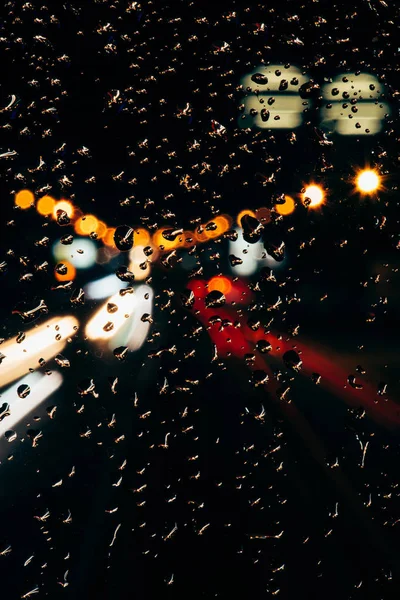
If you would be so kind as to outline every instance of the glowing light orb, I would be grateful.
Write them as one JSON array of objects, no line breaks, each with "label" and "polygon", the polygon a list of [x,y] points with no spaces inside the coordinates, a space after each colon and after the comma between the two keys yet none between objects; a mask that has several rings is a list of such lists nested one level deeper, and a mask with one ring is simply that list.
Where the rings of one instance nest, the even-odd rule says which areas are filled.
[{"label": "glowing light orb", "polygon": [[55,219],[57,219],[57,212],[60,210],[65,212],[70,219],[73,216],[74,212],[74,208],[71,202],[70,202],[66,200],[62,200],[57,202],[56,202],[54,206],[52,211],[54,220]]},{"label": "glowing light orb", "polygon": [[46,216],[52,214],[55,206],[56,202],[51,196],[47,195],[45,195],[39,199],[36,206],[37,212],[43,216]]},{"label": "glowing light orb", "polygon": [[325,197],[323,189],[319,186],[314,184],[307,187],[303,195],[303,203],[308,205],[310,207],[316,207],[323,203]]},{"label": "glowing light orb", "polygon": [[209,281],[208,286],[208,290],[209,292],[217,290],[218,291],[225,295],[229,293],[232,288],[232,284],[228,277],[221,276],[215,276]]},{"label": "glowing light orb", "polygon": [[285,202],[282,204],[277,204],[276,203],[275,208],[279,215],[285,216],[291,214],[295,209],[295,201],[290,196],[286,195],[285,196]]},{"label": "glowing light orb", "polygon": [[26,189],[18,192],[15,196],[15,205],[24,210],[30,207],[34,202],[34,194],[30,191]]},{"label": "glowing light orb", "polygon": [[359,174],[356,180],[357,188],[363,193],[370,193],[377,190],[380,184],[380,179],[377,173],[373,170],[366,169]]}]

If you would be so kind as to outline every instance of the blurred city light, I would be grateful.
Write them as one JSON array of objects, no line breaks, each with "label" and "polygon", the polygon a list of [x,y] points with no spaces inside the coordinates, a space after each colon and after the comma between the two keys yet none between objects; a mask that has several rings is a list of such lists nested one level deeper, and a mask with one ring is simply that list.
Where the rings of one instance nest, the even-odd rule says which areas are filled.
[{"label": "blurred city light", "polygon": [[147,338],[152,321],[152,309],[154,294],[153,289],[147,285],[140,285],[135,288],[135,301],[134,312],[131,316],[128,329],[125,337],[117,338],[117,343],[121,343],[123,345],[127,345],[130,350],[134,351],[139,350]]},{"label": "blurred city light", "polygon": [[367,73],[346,73],[339,75],[333,79],[332,83],[323,86],[322,92],[327,104],[321,111],[322,126],[342,135],[374,135],[381,131],[385,115],[390,115],[390,108],[387,103],[380,101],[385,90],[385,86],[379,82],[375,76]]},{"label": "blurred city light", "polygon": [[380,178],[378,174],[373,170],[367,169],[360,172],[357,177],[356,180],[357,187],[360,192],[368,194],[375,191],[379,188],[380,184]]},{"label": "blurred city light", "polygon": [[307,186],[303,195],[303,203],[307,206],[313,208],[318,206],[322,204],[324,200],[325,196],[323,189],[317,185],[314,184]]},{"label": "blurred city light", "polygon": [[75,222],[74,226],[75,232],[79,235],[89,235],[93,233],[96,233],[99,223],[98,219],[93,215],[89,214],[81,217]]},{"label": "blurred city light", "polygon": [[267,254],[262,242],[260,241],[249,245],[243,238],[243,229],[238,227],[234,229],[238,235],[237,240],[229,242],[229,254],[232,255],[241,260],[241,264],[230,265],[231,270],[234,275],[243,276],[250,276],[263,266],[278,268],[283,265],[285,261],[278,262],[269,255]]},{"label": "blurred city light", "polygon": [[66,344],[68,339],[76,333],[79,324],[77,319],[72,316],[63,316],[50,319],[37,327],[35,327],[25,333],[25,338],[22,342],[18,343],[15,338],[10,339],[2,344],[1,349],[1,353],[4,357],[2,360],[0,372],[0,386],[4,386],[15,379],[28,373],[30,369],[35,369],[39,367],[39,359],[47,361],[62,351]]},{"label": "blurred city light", "polygon": [[282,204],[277,204],[275,205],[275,209],[280,215],[285,216],[291,214],[295,209],[295,201],[290,196],[286,195],[285,196],[285,202]]},{"label": "blurred city light", "polygon": [[[303,120],[304,101],[299,94],[299,88],[308,82],[309,78],[299,69],[291,65],[277,65],[262,66],[252,71],[241,79],[241,84],[245,90],[251,94],[243,99],[244,111],[238,121],[241,128],[254,127],[272,129],[293,129],[301,125]],[[311,106],[311,101],[307,100],[307,106]]]},{"label": "blurred city light", "polygon": [[151,264],[148,258],[144,252],[144,246],[140,245],[134,247],[130,250],[129,257],[130,261],[129,265],[129,269],[134,275],[136,280],[140,281],[144,279],[149,276],[151,269]]},{"label": "blurred city light", "polygon": [[67,272],[61,272],[56,268],[55,273],[55,277],[59,282],[74,280],[76,276],[76,270],[74,266],[69,262],[65,260],[62,263]]},{"label": "blurred city light", "polygon": [[146,229],[142,228],[136,228],[138,229],[134,229],[133,238],[135,247],[136,245],[141,246],[145,246],[149,244],[150,242],[151,237],[149,233]]},{"label": "blurred city light", "polygon": [[89,268],[95,264],[97,255],[97,248],[95,242],[86,238],[75,238],[71,244],[67,245],[63,244],[60,242],[56,242],[53,247],[53,255],[56,261],[67,261],[73,265],[77,269],[85,269]]},{"label": "blurred city light", "polygon": [[51,196],[47,195],[45,195],[39,199],[36,205],[36,208],[37,212],[43,216],[46,216],[52,214],[55,206],[56,202]]},{"label": "blurred city light", "polygon": [[241,228],[241,221],[244,216],[248,215],[254,218],[257,218],[255,212],[249,209],[245,209],[245,210],[240,211],[238,215],[237,216],[236,222]]},{"label": "blurred city light", "polygon": [[208,292],[214,291],[218,291],[225,295],[229,293],[232,288],[232,284],[229,278],[222,276],[218,276],[211,278],[208,284]]},{"label": "blurred city light", "polygon": [[128,284],[121,281],[113,274],[111,274],[102,278],[91,282],[84,286],[84,292],[88,299],[95,299],[97,300],[106,298],[112,295],[117,293],[120,289],[124,289]]},{"label": "blurred city light", "polygon": [[117,293],[110,297],[108,299],[88,322],[85,329],[86,336],[92,340],[106,340],[114,337],[132,315],[136,301],[136,295],[133,289],[129,292],[123,294]]},{"label": "blurred city light", "polygon": [[34,203],[35,197],[34,199],[34,194],[30,191],[26,189],[19,191],[15,196],[15,205],[24,210],[30,208]]},{"label": "blurred city light", "polygon": [[[10,414],[0,422],[0,435],[4,435],[6,431],[10,430],[14,427],[26,416],[39,406],[43,401],[60,388],[63,382],[63,377],[58,371],[52,371],[51,375],[47,375],[38,373],[33,373],[26,376],[19,380],[1,394],[1,402],[10,405]],[[30,393],[25,397],[20,397],[17,391],[20,386],[26,384],[30,389]]]},{"label": "blurred city light", "polygon": [[69,218],[73,217],[74,213],[74,208],[73,204],[69,201],[65,200],[60,200],[62,201],[55,202],[52,213],[54,219],[57,219],[57,213],[58,211],[62,211],[66,213]]}]

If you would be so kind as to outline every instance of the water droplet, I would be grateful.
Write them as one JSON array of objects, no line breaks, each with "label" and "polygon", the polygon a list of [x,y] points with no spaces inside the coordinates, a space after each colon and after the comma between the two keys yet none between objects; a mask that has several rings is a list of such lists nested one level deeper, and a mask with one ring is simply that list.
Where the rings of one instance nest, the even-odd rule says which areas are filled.
[{"label": "water droplet", "polygon": [[286,367],[297,371],[301,370],[302,362],[298,354],[295,350],[292,349],[284,353],[282,358]]},{"label": "water droplet", "polygon": [[225,295],[221,292],[217,290],[214,290],[208,294],[207,295],[205,299],[205,304],[207,308],[215,308],[223,305],[226,303],[226,299]]},{"label": "water droplet", "polygon": [[16,440],[17,438],[17,433],[13,430],[9,430],[4,433],[5,437],[9,443],[10,443]]},{"label": "water droplet", "polygon": [[134,231],[130,226],[124,225],[116,228],[114,235],[114,241],[117,249],[123,252],[130,250],[133,246],[134,240]]},{"label": "water droplet", "polygon": [[20,398],[25,398],[30,394],[31,390],[28,384],[21,384],[17,389],[17,393]]}]

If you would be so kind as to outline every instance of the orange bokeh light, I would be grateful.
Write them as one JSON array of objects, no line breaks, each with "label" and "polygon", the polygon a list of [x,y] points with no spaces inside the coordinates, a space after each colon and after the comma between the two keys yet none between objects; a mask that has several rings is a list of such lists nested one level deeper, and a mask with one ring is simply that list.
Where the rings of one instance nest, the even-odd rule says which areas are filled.
[{"label": "orange bokeh light", "polygon": [[219,237],[229,229],[231,225],[232,220],[228,217],[224,215],[219,215],[213,219],[208,223],[214,223],[216,227],[215,229],[207,231],[207,229],[205,229],[208,239],[213,239]]},{"label": "orange bokeh light", "polygon": [[185,230],[182,235],[183,243],[184,248],[191,248],[196,245],[196,239],[192,231],[186,230]]},{"label": "orange bokeh light", "polygon": [[74,228],[76,233],[80,235],[86,236],[92,233],[97,231],[98,226],[99,222],[97,218],[93,215],[85,215],[79,218],[75,223]]},{"label": "orange bokeh light", "polygon": [[181,236],[178,235],[174,240],[168,240],[163,237],[162,233],[170,228],[163,227],[155,232],[153,235],[152,242],[157,249],[166,250],[168,251],[178,247],[180,245],[180,241]]},{"label": "orange bokeh light", "polygon": [[29,190],[25,189],[20,191],[15,195],[15,205],[24,210],[30,208],[31,206],[34,202],[34,194]]},{"label": "orange bokeh light", "polygon": [[255,212],[249,209],[245,209],[240,212],[237,217],[237,223],[240,227],[241,225],[241,219],[246,215],[252,216],[253,218],[257,218]]},{"label": "orange bokeh light", "polygon": [[47,195],[44,196],[38,200],[36,207],[37,212],[43,216],[47,216],[52,214],[55,206],[56,202],[51,196]]},{"label": "orange bokeh light", "polygon": [[96,229],[96,233],[99,239],[103,239],[107,233],[108,229],[107,230],[107,225],[102,221],[98,221],[97,227]]},{"label": "orange bokeh light", "polygon": [[220,292],[225,295],[226,295],[230,292],[232,288],[232,284],[229,278],[222,276],[216,276],[211,279],[208,284],[208,292],[214,291],[216,290]]},{"label": "orange bokeh light", "polygon": [[295,201],[290,196],[286,195],[285,196],[285,202],[282,204],[277,204],[275,205],[275,209],[280,215],[285,216],[291,214],[295,209]]},{"label": "orange bokeh light", "polygon": [[140,245],[141,246],[145,246],[149,244],[150,240],[150,235],[148,231],[144,228],[137,228],[139,229],[134,229],[133,240],[134,238],[134,245],[136,246]]},{"label": "orange bokeh light", "polygon": [[108,228],[102,239],[105,244],[110,247],[116,248],[114,240],[114,234],[116,230],[116,228]]},{"label": "orange bokeh light", "polygon": [[67,271],[65,274],[61,274],[56,271],[55,272],[55,277],[58,281],[62,282],[67,281],[74,280],[76,276],[76,270],[74,266],[70,263],[67,261],[63,260],[62,263],[67,267]]}]

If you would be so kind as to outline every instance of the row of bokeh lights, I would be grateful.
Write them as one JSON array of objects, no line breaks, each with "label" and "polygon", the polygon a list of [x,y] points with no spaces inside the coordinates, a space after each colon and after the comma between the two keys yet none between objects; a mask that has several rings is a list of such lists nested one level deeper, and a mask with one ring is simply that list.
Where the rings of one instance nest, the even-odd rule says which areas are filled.
[{"label": "row of bokeh lights", "polygon": [[[111,249],[116,250],[114,239],[115,229],[91,214],[83,214],[71,201],[64,199],[58,201],[49,195],[42,196],[35,203],[35,196],[30,190],[24,189],[15,194],[15,205],[24,211],[34,206],[40,215],[57,220],[62,213],[67,216],[73,225],[75,233],[80,236],[89,236],[93,239],[100,240]],[[179,248],[190,248],[197,244],[221,237],[227,231],[232,227],[233,219],[227,215],[218,215],[208,223],[199,226],[193,231],[187,231],[179,230],[173,239],[164,237],[163,233],[170,228],[166,227],[160,228],[152,234],[145,228],[133,228],[134,246],[143,248],[150,245],[158,252],[167,252]],[[362,194],[373,195],[381,186],[381,178],[375,170],[365,169],[357,172],[354,182],[357,191]],[[311,183],[304,188],[300,198],[302,203],[311,209],[316,209],[324,203],[326,198],[326,193],[322,186],[315,183]],[[270,210],[266,208],[260,208],[254,211],[246,209],[237,214],[237,224],[241,227],[241,220],[245,214],[250,215],[263,222],[270,221]],[[274,209],[280,216],[287,216],[293,213],[297,204],[291,196],[285,195],[284,202],[275,205]],[[75,275],[72,264],[66,274],[56,273],[56,277],[59,281],[74,279]]]}]

